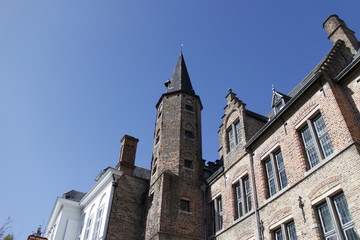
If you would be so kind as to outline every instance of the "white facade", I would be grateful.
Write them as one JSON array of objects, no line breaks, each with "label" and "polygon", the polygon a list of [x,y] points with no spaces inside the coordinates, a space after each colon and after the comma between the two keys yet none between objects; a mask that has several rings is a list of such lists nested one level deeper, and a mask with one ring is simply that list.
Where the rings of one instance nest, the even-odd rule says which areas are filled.
[{"label": "white facade", "polygon": [[63,198],[57,198],[54,208],[50,216],[48,224],[45,230],[45,236],[50,240],[73,240],[77,239],[82,240],[101,240],[106,238],[106,231],[110,212],[110,208],[113,196],[113,182],[117,180],[122,174],[122,172],[112,168],[109,168],[101,172],[96,183],[80,201],[80,202]]}]

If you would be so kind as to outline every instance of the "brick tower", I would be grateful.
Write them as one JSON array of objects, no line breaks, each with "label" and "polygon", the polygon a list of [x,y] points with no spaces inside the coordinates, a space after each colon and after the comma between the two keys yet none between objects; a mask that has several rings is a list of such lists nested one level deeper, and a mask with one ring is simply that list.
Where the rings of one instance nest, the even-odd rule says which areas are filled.
[{"label": "brick tower", "polygon": [[146,225],[146,234],[145,239],[173,240],[203,239],[205,235],[204,225],[204,196],[201,188],[203,172],[201,137],[201,113],[202,107],[200,99],[193,90],[182,53],[181,52],[171,78],[165,83],[166,91],[161,97],[156,105],[157,111],[151,172],[148,213]]}]

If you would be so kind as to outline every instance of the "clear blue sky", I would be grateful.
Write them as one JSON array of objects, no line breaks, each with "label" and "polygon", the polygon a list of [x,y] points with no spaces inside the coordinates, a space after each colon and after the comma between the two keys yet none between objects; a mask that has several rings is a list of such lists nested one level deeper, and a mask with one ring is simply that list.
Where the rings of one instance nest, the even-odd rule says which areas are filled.
[{"label": "clear blue sky", "polygon": [[72,189],[86,192],[94,183],[95,176],[107,166],[115,166],[118,160],[120,140],[125,133],[140,139],[136,161],[139,166],[149,168],[151,157],[155,119],[155,105],[165,89],[163,84],[171,75],[180,51],[180,44],[184,44],[183,50],[192,83],[203,104],[203,159],[214,161],[218,158],[218,131],[228,88],[232,88],[239,98],[247,104],[247,108],[261,114],[266,114],[270,109],[272,83],[278,91],[288,93],[326,55],[332,45],[322,27],[323,21],[331,14],[337,13],[354,31],[360,32],[360,1],[321,0],[317,1],[261,0],[228,0],[222,1],[200,0],[153,0],[0,0],[0,129],[0,224],[8,215],[13,219],[12,230],[18,240],[24,239],[40,225],[46,225],[56,197]]}]

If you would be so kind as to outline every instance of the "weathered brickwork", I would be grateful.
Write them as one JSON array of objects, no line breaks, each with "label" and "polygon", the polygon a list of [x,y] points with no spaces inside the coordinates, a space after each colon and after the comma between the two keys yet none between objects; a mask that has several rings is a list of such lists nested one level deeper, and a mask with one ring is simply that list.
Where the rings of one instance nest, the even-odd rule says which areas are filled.
[{"label": "weathered brickwork", "polygon": [[[360,141],[360,64],[354,57],[358,50],[358,42],[354,34],[336,14],[329,18],[324,25],[334,46],[327,57],[288,96],[288,103],[281,109],[269,114],[269,122],[265,122],[246,109],[244,103],[237,99],[235,94],[231,92],[227,95],[227,104],[219,132],[220,146],[219,154],[224,163],[224,169],[210,183],[208,189],[208,203],[221,196],[222,202],[222,228],[214,234],[210,229],[213,220],[208,210],[208,234],[211,239],[275,239],[273,231],[292,221],[295,225],[298,239],[324,239],[317,208],[342,192],[345,196],[355,229],[360,229],[360,197],[358,193],[360,186],[360,156],[359,151]],[[319,157],[319,161],[314,167],[310,164],[302,137],[302,131],[307,127],[316,134],[313,121],[320,116],[323,120],[326,133],[331,143],[330,152],[326,155],[320,147],[320,142],[316,143],[319,147],[316,153]],[[236,197],[233,186],[242,175],[250,178],[252,205],[251,211],[236,220]],[[281,153],[286,179],[285,186],[281,187],[280,176],[275,177],[276,192],[271,194],[265,161],[274,159],[272,164],[278,164],[274,154]],[[243,141],[230,150],[228,130],[235,121],[240,121]],[[278,175],[278,165],[273,165],[273,173]],[[313,135],[314,141],[319,141],[317,136]],[[340,231],[338,238],[343,239]]]},{"label": "weathered brickwork", "polygon": [[204,218],[204,192],[200,189],[203,182],[203,169],[201,139],[201,114],[202,106],[199,98],[192,89],[184,61],[181,54],[171,80],[167,86],[167,92],[161,97],[157,106],[157,117],[154,136],[154,145],[152,165],[152,173],[148,197],[152,200],[149,207],[146,222],[146,234],[145,239],[203,239],[205,235]]},{"label": "weathered brickwork", "polygon": [[[360,60],[357,59],[358,43],[354,34],[337,15],[333,15],[323,24],[334,46],[323,60],[288,96],[278,93],[277,97],[283,98],[283,106],[277,106],[265,117],[246,109],[246,105],[230,89],[226,98],[227,102],[219,131],[219,163],[224,164],[211,176],[204,180],[201,140],[201,114],[202,106],[199,98],[192,88],[182,55],[180,56],[172,78],[166,83],[167,91],[161,97],[157,105],[157,111],[150,181],[137,179],[133,181],[132,171],[137,139],[127,137],[128,143],[124,142],[126,157],[120,167],[125,173],[116,189],[109,229],[109,239],[183,240],[208,239],[226,240],[259,239],[275,239],[273,231],[286,228],[292,222],[296,229],[297,239],[324,239],[323,232],[319,216],[318,207],[332,202],[335,197],[342,193],[347,202],[354,229],[359,229],[360,223],[360,173]],[[303,138],[305,129],[310,132],[318,162],[309,162],[308,149]],[[321,118],[322,132],[326,138],[328,146],[323,147],[315,122]],[[117,227],[119,218],[124,223],[123,227]],[[342,231],[337,230],[338,238],[343,239]],[[122,207],[116,212],[116,207],[120,202]],[[272,174],[269,175],[269,166],[272,166]],[[272,186],[269,178],[274,178]]]},{"label": "weathered brickwork", "polygon": [[149,183],[147,180],[127,175],[122,175],[118,181],[114,183],[115,187],[110,213],[106,240],[130,239],[139,240],[144,238],[144,221],[146,210],[146,197]]}]

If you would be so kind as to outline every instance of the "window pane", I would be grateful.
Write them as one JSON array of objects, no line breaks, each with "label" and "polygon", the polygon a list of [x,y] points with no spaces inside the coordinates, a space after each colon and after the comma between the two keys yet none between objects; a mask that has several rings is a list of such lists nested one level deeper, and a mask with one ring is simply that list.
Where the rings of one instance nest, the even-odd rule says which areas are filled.
[{"label": "window pane", "polygon": [[304,144],[305,150],[309,161],[310,167],[313,167],[319,163],[319,160],[314,143],[313,138],[310,131],[309,127],[305,127],[301,132],[302,137]]},{"label": "window pane", "polygon": [[281,189],[287,186],[287,178],[285,169],[283,161],[282,153],[280,151],[275,154],[275,157],[278,170],[280,183],[280,189]]},{"label": "window pane", "polygon": [[348,207],[344,194],[340,194],[340,195],[334,198],[335,205],[340,219],[342,224],[345,224],[351,221],[352,221],[352,219],[350,213],[348,209]]},{"label": "window pane", "polygon": [[331,231],[334,230],[333,222],[330,214],[329,209],[327,204],[321,205],[318,209],[320,217],[323,227],[324,234],[327,235],[325,234]]},{"label": "window pane", "polygon": [[345,230],[345,235],[347,240],[358,240],[360,239],[357,233],[354,228],[350,228],[350,229]]},{"label": "window pane", "polygon": [[180,202],[180,209],[183,211],[190,212],[190,202],[186,200],[181,199]]},{"label": "window pane", "polygon": [[333,149],[331,141],[329,136],[328,135],[324,121],[322,116],[321,115],[315,119],[313,120],[314,124],[319,140],[323,153],[325,157],[330,155],[333,151]]},{"label": "window pane", "polygon": [[193,132],[186,130],[185,131],[185,137],[190,139],[194,139],[194,136]]},{"label": "window pane", "polygon": [[215,206],[214,202],[211,202],[210,206],[211,212],[211,231],[213,235],[216,231],[215,213]]},{"label": "window pane", "polygon": [[327,133],[325,136],[323,136],[320,140],[320,144],[325,157],[326,157],[332,154],[333,152],[333,147],[329,136],[328,135]]},{"label": "window pane", "polygon": [[300,132],[302,133],[302,137],[304,142],[305,148],[307,148],[312,145],[313,145],[313,139],[309,128],[307,127],[306,127]]},{"label": "window pane", "polygon": [[338,239],[336,235],[334,234],[328,237],[326,237],[326,240],[337,240]]},{"label": "window pane", "polygon": [[235,146],[235,142],[234,135],[232,128],[230,128],[227,133],[228,137],[229,147],[230,152]]},{"label": "window pane", "polygon": [[240,122],[239,122],[235,123],[236,138],[238,144],[239,143],[241,142],[241,133],[240,126]]},{"label": "window pane", "polygon": [[245,208],[245,212],[247,212],[251,210],[251,197],[250,188],[249,179],[247,178],[246,177],[243,181],[245,192],[246,203]]},{"label": "window pane", "polygon": [[280,229],[279,229],[274,232],[275,238],[277,240],[283,240],[282,230]]},{"label": "window pane", "polygon": [[221,198],[218,198],[217,201],[218,217],[218,230],[222,229],[223,221],[222,203],[222,202]]},{"label": "window pane", "polygon": [[315,119],[313,120],[314,124],[318,137],[320,137],[325,134],[326,134],[327,131],[326,130],[325,124],[322,116],[321,115]]},{"label": "window pane", "polygon": [[290,240],[297,240],[297,238],[295,226],[294,222],[289,223],[287,224],[288,238]]},{"label": "window pane", "polygon": [[312,167],[316,166],[319,162],[318,154],[317,154],[315,146],[311,146],[310,148],[306,149],[306,151],[310,165],[310,167]]},{"label": "window pane", "polygon": [[241,191],[240,185],[239,183],[235,185],[236,199],[237,216],[237,217],[241,217],[243,214],[242,206],[242,202]]},{"label": "window pane", "polygon": [[274,181],[273,168],[270,159],[265,162],[265,163],[267,175],[268,182],[269,194],[271,196],[275,194],[276,192],[275,179]]},{"label": "window pane", "polygon": [[184,162],[184,167],[189,169],[193,169],[193,164],[192,160],[189,160],[185,159]]}]

